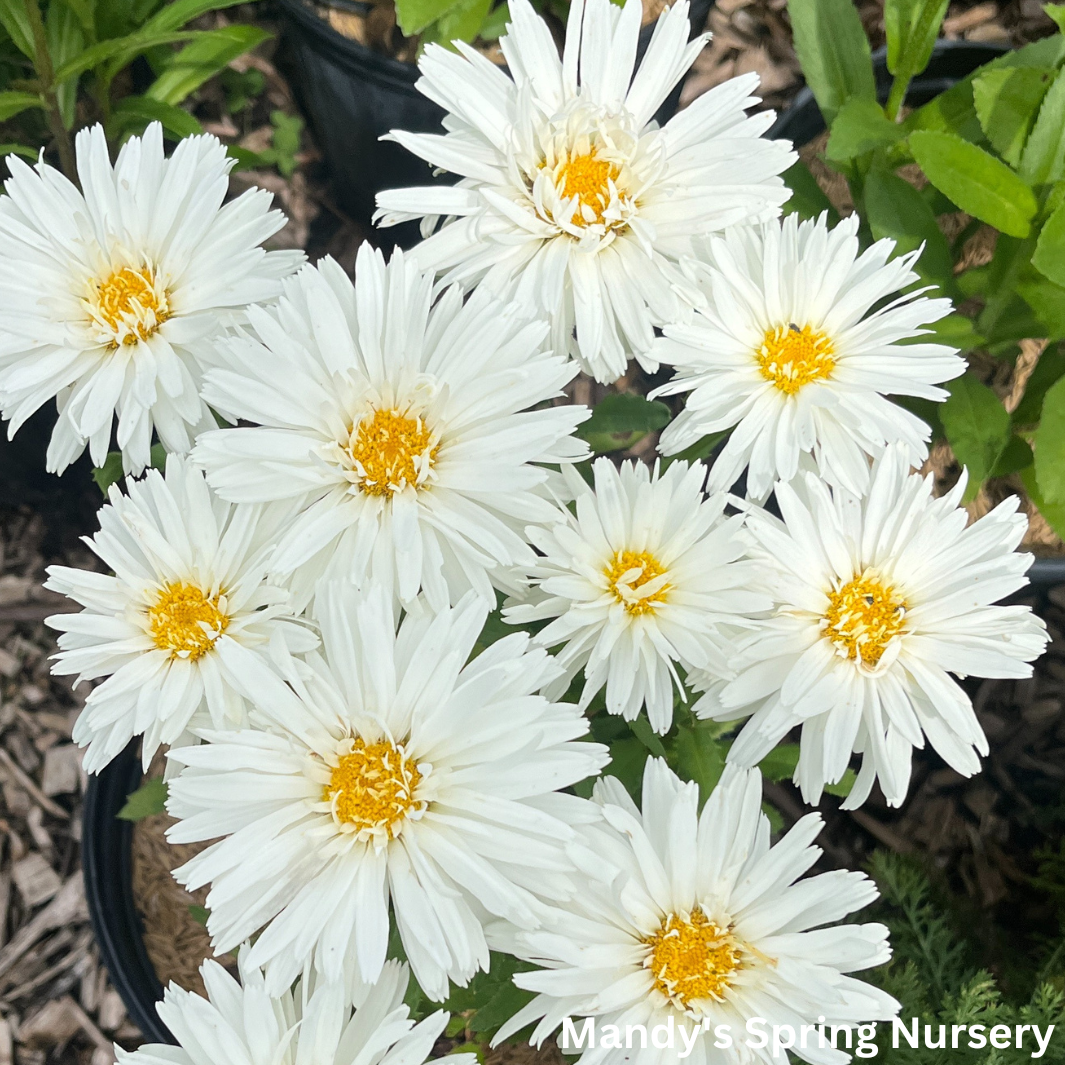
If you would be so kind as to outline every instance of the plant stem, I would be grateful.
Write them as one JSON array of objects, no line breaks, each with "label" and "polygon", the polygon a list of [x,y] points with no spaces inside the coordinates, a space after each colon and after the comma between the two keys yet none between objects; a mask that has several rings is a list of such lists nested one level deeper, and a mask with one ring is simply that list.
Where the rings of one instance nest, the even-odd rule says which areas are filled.
[{"label": "plant stem", "polygon": [[46,104],[45,109],[49,126],[60,158],[61,167],[66,177],[77,186],[78,181],[75,157],[72,143],[64,122],[55,89],[55,74],[43,20],[37,0],[23,0],[32,32],[35,52],[34,65],[40,84],[40,90]]},{"label": "plant stem", "polygon": [[904,102],[911,78],[900,73],[893,81],[885,108],[886,115],[890,121],[895,122],[899,112]]}]

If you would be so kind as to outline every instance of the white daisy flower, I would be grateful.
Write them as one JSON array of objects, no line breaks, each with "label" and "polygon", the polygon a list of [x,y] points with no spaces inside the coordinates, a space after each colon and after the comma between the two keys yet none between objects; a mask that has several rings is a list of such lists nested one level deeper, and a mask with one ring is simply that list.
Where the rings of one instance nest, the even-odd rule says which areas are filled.
[{"label": "white daisy flower", "polygon": [[924,327],[951,313],[951,301],[898,292],[919,279],[912,268],[919,251],[891,259],[895,242],[883,239],[860,253],[857,214],[829,230],[825,217],[801,223],[793,214],[780,223],[736,229],[707,242],[707,261],[687,264],[706,301],[691,322],[670,324],[654,346],[655,358],[678,369],[676,378],[652,394],[688,393],[684,411],[662,432],[661,453],[674,455],[702,437],[735,427],[711,470],[709,490],[728,489],[748,464],[747,487],[751,497],[764,500],[776,480],[790,480],[802,466],[818,469],[823,479],[859,494],[867,487],[869,462],[890,442],[903,442],[913,466],[925,460],[930,430],[921,419],[885,398],[885,393],[942,401],[948,393],[935,385],[963,374],[966,364],[953,349],[937,343],[903,343],[930,331]]},{"label": "white daisy flower", "polygon": [[[375,987],[361,987],[352,999],[341,984],[324,984],[309,978],[275,996],[268,993],[261,972],[248,964],[246,948],[239,956],[240,983],[213,960],[206,960],[200,970],[205,984],[206,998],[170,983],[156,1009],[179,1045],[146,1044],[131,1052],[115,1045],[118,1065],[409,1065],[423,1065],[447,1023],[449,1014],[439,1011],[415,1024],[402,1000],[409,980],[406,966],[389,961]],[[474,1054],[455,1055],[455,1065],[474,1065]]]},{"label": "white daisy flower", "polygon": [[201,435],[194,453],[221,497],[239,502],[290,501],[300,512],[278,544],[271,566],[291,578],[300,601],[310,598],[318,578],[379,583],[410,604],[422,588],[434,610],[455,601],[471,588],[495,604],[491,581],[498,570],[534,561],[522,531],[527,523],[548,519],[554,511],[545,484],[550,472],[538,463],[572,462],[587,457],[587,446],[570,434],[590,413],[584,406],[539,406],[560,395],[577,368],[541,348],[547,329],[480,292],[466,300],[455,286],[431,306],[432,279],[397,252],[387,267],[381,254],[364,244],[358,255],[354,285],[332,259],[304,269],[286,283],[277,307],[251,309],[249,316],[260,340],[244,337],[225,342],[226,366],[207,373],[203,397],[226,416],[258,423],[256,427],[218,430]]},{"label": "white daisy flower", "polygon": [[[401,189],[379,193],[377,218],[385,225],[422,217],[425,240],[413,253],[422,265],[444,273],[444,280],[478,281],[522,300],[552,324],[552,347],[577,357],[585,369],[603,382],[623,376],[630,355],[651,367],[653,327],[683,316],[685,307],[674,288],[685,284],[676,262],[691,252],[693,236],[776,215],[790,194],[778,175],[796,160],[789,143],[760,139],[775,117],[771,111],[747,117],[759,79],[753,73],[709,90],[660,129],[652,117],[698,56],[708,36],[689,40],[688,0],[678,0],[659,20],[643,61],[633,73],[643,11],[641,0],[628,0],[623,9],[607,0],[576,0],[571,6],[562,60],[549,30],[526,0],[512,0],[507,34],[500,41],[511,77],[468,46],[456,41],[455,52],[430,44],[421,58],[419,89],[447,111],[445,136],[394,131],[391,137],[434,166],[462,176],[457,186]],[[442,215],[445,225],[430,237]]]},{"label": "white daisy flower", "polygon": [[239,323],[247,304],[274,298],[281,278],[303,261],[302,252],[262,251],[261,243],[284,226],[284,214],[270,210],[271,194],[253,189],[223,207],[232,161],[217,138],[207,135],[184,138],[169,159],[164,157],[161,125],[152,122],[143,137],[127,140],[112,169],[102,126],[78,133],[75,150],[82,192],[44,161],[32,168],[12,154],[5,159],[12,175],[0,200],[0,232],[5,250],[0,262],[0,404],[11,435],[43,404],[55,397],[59,415],[46,458],[49,471],[61,472],[88,447],[94,464],[104,465],[116,413],[124,471],[139,473],[148,465],[153,428],[168,452],[186,452],[198,431],[216,424],[199,396],[200,354],[228,325]]},{"label": "white daisy flower", "polygon": [[572,467],[563,468],[576,502],[575,515],[562,509],[551,526],[526,530],[542,556],[530,572],[536,587],[527,602],[507,607],[503,617],[514,624],[554,618],[533,640],[549,649],[563,643],[556,657],[566,672],[545,694],[559,697],[581,668],[586,677],[580,703],[583,709],[605,685],[607,710],[633,721],[645,705],[654,731],[667,733],[673,718],[674,686],[682,700],[686,696],[674,664],[728,676],[729,633],[745,623],[744,614],[769,608],[769,597],[746,590],[754,575],[752,564],[738,561],[746,547],[739,533],[743,517],[724,517],[725,495],[704,496],[705,465],[676,462],[663,472],[640,463],[624,463],[619,471],[607,457],[594,463],[594,491]]},{"label": "white daisy flower", "polygon": [[[538,994],[497,1033],[497,1042],[537,1020],[532,1039],[538,1045],[566,1018],[593,1017],[596,1043],[581,1054],[580,1065],[675,1062],[691,1040],[690,1065],[773,1062],[772,1048],[748,1048],[747,1020],[761,1017],[767,1034],[773,1025],[791,1025],[797,1043],[792,1053],[817,1065],[834,1065],[850,1059],[843,1051],[818,1046],[817,1025],[848,1027],[895,1016],[900,1005],[886,993],[845,974],[879,965],[890,959],[886,928],[879,924],[834,924],[878,897],[875,885],[863,873],[838,870],[799,880],[822,853],[812,842],[823,825],[818,814],[804,816],[777,845],[770,847],[770,825],[761,808],[761,774],[729,766],[700,814],[698,786],[678,779],[661,760],[649,759],[644,774],[641,814],[616,778],[598,781],[593,801],[601,807],[604,822],[581,830],[587,879],[579,896],[565,907],[554,908],[542,930],[529,932],[493,926],[493,944],[545,968],[515,976],[517,985]],[[623,1048],[628,1025],[674,1030],[674,1050],[655,1049],[634,1030],[631,1050]],[[810,1026],[803,1050],[798,1044],[802,1025]],[[721,1034],[731,1034],[730,1049]]]},{"label": "white daisy flower", "polygon": [[291,617],[288,592],[265,579],[265,558],[277,522],[259,506],[233,506],[212,495],[201,473],[180,457],[170,455],[165,476],[153,469],[140,481],[129,481],[126,495],[114,484],[99,514],[100,531],[85,541],[114,574],[51,565],[45,587],[70,597],[85,608],[79,612],[52,615],[46,623],[62,633],[52,672],[58,675],[78,674],[76,682],[108,678],[90,692],[72,731],[75,742],[88,748],[83,765],[88,772],[99,771],[137,735],[143,734],[142,755],[145,768],[161,743],[174,744],[194,723],[235,726],[245,721],[244,699],[231,671],[234,663],[248,662],[253,670],[269,670],[272,658],[282,667],[287,653],[310,650],[318,641],[311,631]]},{"label": "white daisy flower", "polygon": [[801,753],[794,777],[807,803],[817,803],[825,784],[841,780],[854,750],[864,755],[857,782],[844,806],[851,809],[864,802],[876,778],[890,806],[901,805],[909,784],[912,748],[924,748],[924,736],[949,765],[966,777],[976,773],[989,748],[968,696],[951,676],[1027,678],[1048,640],[1044,622],[1026,606],[992,606],[1025,585],[1031,555],[1015,552],[1028,524],[1013,495],[967,528],[967,512],[959,506],[966,478],[942,498],[932,498],[933,478],[910,473],[906,448],[890,447],[874,466],[868,497],[858,500],[842,489],[831,492],[813,473],[775,488],[784,522],[754,507],[747,513],[752,557],[776,603],[773,616],[737,650],[738,677],[712,687],[694,709],[698,715],[724,721],[751,716],[728,756],[740,765],[755,765],[795,726],[802,725]]},{"label": "white daisy flower", "polygon": [[168,753],[186,768],[171,782],[168,810],[181,821],[167,833],[172,843],[223,838],[174,873],[191,890],[210,882],[208,925],[216,952],[229,950],[262,927],[249,958],[267,967],[268,988],[279,992],[310,964],[328,979],[340,979],[354,965],[361,980],[376,981],[385,960],[391,903],[400,937],[419,985],[435,1000],[446,997],[449,977],[462,985],[489,961],[481,922],[492,915],[532,928],[542,905],[533,896],[566,897],[572,866],[562,851],[587,803],[556,791],[598,772],[608,759],[607,748],[580,740],[589,725],[576,706],[552,703],[535,693],[558,674],[558,667],[521,632],[500,640],[467,662],[487,615],[487,605],[472,594],[436,616],[423,609],[407,615],[396,634],[389,601],[380,588],[361,598],[351,585],[333,584],[317,597],[324,653],[311,655],[290,689],[263,677],[256,708],[272,720],[274,731],[204,731],[205,745]]}]

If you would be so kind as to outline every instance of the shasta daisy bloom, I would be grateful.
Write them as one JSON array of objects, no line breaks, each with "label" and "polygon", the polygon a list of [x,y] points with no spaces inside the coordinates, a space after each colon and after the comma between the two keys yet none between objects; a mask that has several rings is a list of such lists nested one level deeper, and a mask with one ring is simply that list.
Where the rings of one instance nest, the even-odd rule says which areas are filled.
[{"label": "shasta daisy bloom", "polygon": [[219,727],[239,725],[246,717],[243,696],[232,671],[233,663],[252,662],[252,670],[270,670],[274,658],[282,669],[286,653],[310,650],[318,639],[291,615],[288,592],[266,580],[265,555],[276,522],[258,506],[233,506],[213,496],[200,472],[179,456],[170,455],[165,476],[153,469],[140,481],[129,481],[126,495],[114,484],[99,514],[100,530],[87,543],[114,573],[50,566],[45,587],[70,597],[85,609],[51,616],[46,623],[62,633],[52,672],[59,675],[78,675],[75,683],[107,677],[90,692],[72,731],[75,742],[88,748],[84,764],[87,772],[98,772],[136,736],[143,734],[142,755],[145,768],[161,743],[170,744],[186,733],[194,720]]},{"label": "shasta daisy bloom", "polygon": [[229,950],[261,928],[249,960],[267,967],[268,988],[279,992],[309,965],[328,979],[345,978],[353,967],[361,980],[376,981],[386,960],[390,902],[402,943],[420,987],[436,1000],[446,997],[449,978],[462,985],[489,961],[481,921],[494,914],[525,928],[535,926],[541,904],[533,894],[565,898],[572,868],[562,849],[587,807],[583,800],[555,792],[598,772],[608,758],[606,747],[579,741],[589,726],[577,707],[535,695],[560,669],[522,633],[511,634],[467,661],[487,616],[487,605],[473,594],[435,616],[421,605],[395,629],[389,600],[379,587],[363,598],[350,585],[332,584],[316,600],[324,650],[307,657],[308,667],[292,677],[293,690],[264,677],[257,690],[257,710],[271,721],[271,730],[204,731],[204,746],[169,751],[170,758],[185,766],[170,786],[168,810],[181,821],[167,833],[172,843],[222,838],[174,873],[191,891],[210,882],[208,927],[217,953]]},{"label": "shasta daisy bloom", "polygon": [[1013,495],[967,528],[967,514],[959,505],[967,478],[940,499],[932,497],[932,475],[910,474],[906,449],[893,446],[874,464],[868,497],[858,500],[842,489],[832,492],[812,473],[775,487],[783,522],[754,507],[747,512],[752,556],[775,603],[774,614],[737,651],[737,677],[712,686],[694,710],[701,716],[724,720],[751,717],[728,754],[731,761],[753,766],[792,728],[801,724],[801,753],[794,777],[807,803],[817,803],[825,784],[841,780],[853,750],[862,753],[861,771],[845,807],[860,806],[876,779],[891,806],[901,805],[909,784],[912,748],[923,748],[925,737],[950,766],[967,777],[978,771],[988,746],[967,694],[950,675],[1007,678],[1031,677],[1031,662],[1043,652],[1048,639],[1044,623],[1026,606],[992,605],[1025,585],[1031,555],[1015,552],[1028,524]]},{"label": "shasta daisy bloom", "polygon": [[32,168],[12,154],[5,159],[12,175],[0,200],[0,336],[0,406],[11,436],[41,406],[54,397],[60,414],[48,449],[47,469],[61,473],[88,445],[94,465],[104,465],[116,416],[124,471],[139,473],[148,465],[153,428],[168,452],[186,452],[198,431],[216,424],[199,394],[201,352],[230,325],[240,323],[245,305],[275,297],[280,279],[302,261],[302,252],[265,252],[259,245],[284,225],[284,214],[270,210],[271,194],[253,189],[223,207],[232,160],[215,136],[184,138],[168,160],[164,157],[161,125],[152,122],[143,137],[127,140],[112,168],[102,126],[80,131],[76,139],[77,166],[83,193],[44,161]]},{"label": "shasta daisy bloom", "polygon": [[[423,1065],[447,1023],[449,1014],[439,1011],[415,1024],[402,1000],[408,983],[407,967],[390,961],[376,986],[360,988],[353,1000],[341,984],[326,984],[309,978],[275,996],[268,994],[261,972],[247,964],[247,948],[239,954],[240,983],[213,960],[207,959],[201,967],[207,997],[194,994],[171,982],[156,1009],[179,1045],[146,1044],[131,1053],[116,1045],[115,1052],[119,1065],[218,1065],[223,1062],[239,1065]],[[456,1065],[474,1065],[474,1054],[456,1054]]]},{"label": "shasta daisy bloom", "polygon": [[702,491],[706,467],[677,461],[663,472],[641,463],[624,463],[620,470],[606,457],[594,463],[594,491],[571,466],[564,469],[577,511],[559,511],[553,524],[527,531],[542,556],[530,572],[536,587],[526,602],[507,607],[504,618],[518,624],[553,618],[533,639],[544,647],[562,646],[556,657],[566,672],[545,694],[560,695],[581,668],[586,676],[580,703],[583,709],[605,684],[607,709],[632,721],[645,705],[653,730],[665,734],[673,721],[674,685],[684,699],[684,690],[674,664],[727,676],[729,635],[746,623],[744,614],[769,608],[769,598],[747,590],[755,574],[751,563],[739,561],[746,547],[739,534],[743,516],[724,517],[725,494],[707,498]]},{"label": "shasta daisy bloom", "polygon": [[[894,1017],[900,1005],[886,993],[846,974],[882,964],[890,958],[886,927],[879,924],[834,924],[877,898],[876,886],[863,873],[838,870],[800,880],[822,853],[812,844],[822,825],[818,814],[805,815],[776,846],[770,846],[770,823],[761,811],[762,787],[759,771],[728,768],[700,814],[698,786],[678,779],[661,760],[649,759],[644,773],[641,814],[617,779],[607,777],[596,784],[594,801],[602,810],[602,823],[582,829],[584,888],[571,904],[553,908],[542,929],[530,932],[492,926],[493,946],[543,966],[543,970],[516,974],[514,982],[537,996],[498,1031],[497,1042],[537,1020],[532,1039],[539,1045],[566,1017],[594,1017],[596,1043],[581,1054],[580,1064],[636,1065],[677,1060],[677,1052],[640,1046],[639,1036],[624,1048],[627,1025],[664,1026],[695,1043],[687,1060],[695,1065],[781,1061],[748,1042],[745,1025],[753,1017],[772,1025],[847,1026]],[[791,1052],[814,1065],[845,1063],[850,1056],[819,1044],[816,1034]],[[725,1024],[732,1033],[732,1049],[721,1049],[714,1030]]]},{"label": "shasta daisy bloom", "polygon": [[419,90],[446,109],[446,135],[392,131],[393,138],[432,165],[462,176],[456,186],[401,189],[379,193],[377,218],[385,225],[422,217],[425,240],[413,253],[422,265],[443,272],[445,281],[476,281],[521,299],[552,325],[552,348],[575,356],[601,382],[623,376],[630,355],[652,366],[653,327],[683,316],[685,305],[675,290],[685,282],[676,262],[692,250],[692,236],[776,215],[790,194],[778,175],[796,160],[789,143],[760,139],[774,119],[772,111],[749,117],[744,112],[756,102],[757,75],[739,77],[707,92],[660,129],[652,117],[701,51],[706,34],[689,43],[688,2],[679,0],[659,19],[642,64],[633,72],[643,10],[640,0],[629,0],[622,9],[607,0],[576,0],[571,6],[562,60],[548,28],[526,0],[513,0],[507,33],[500,42],[511,77],[460,41],[453,52],[431,43],[420,61]]},{"label": "shasta daisy bloom", "polygon": [[707,242],[707,260],[688,264],[706,300],[691,322],[669,324],[653,350],[658,361],[675,366],[677,377],[654,394],[689,393],[682,413],[663,432],[659,446],[664,455],[675,454],[706,435],[732,428],[732,433],[712,468],[708,488],[728,489],[748,464],[747,487],[752,498],[765,499],[775,480],[790,480],[800,468],[816,468],[828,482],[862,494],[868,483],[869,460],[891,442],[903,443],[913,466],[925,459],[930,431],[923,421],[886,398],[887,393],[943,401],[948,393],[936,385],[964,373],[965,363],[952,348],[929,342],[908,342],[929,332],[926,327],[951,312],[950,300],[898,292],[919,279],[912,269],[919,251],[892,258],[895,242],[883,239],[860,253],[857,214],[829,229],[825,218],[801,222],[793,214],[779,223],[734,229]]},{"label": "shasta daisy bloom", "polygon": [[523,534],[524,525],[550,517],[554,509],[545,486],[550,472],[540,464],[580,460],[588,449],[571,431],[590,414],[584,406],[537,407],[559,396],[577,368],[542,348],[546,328],[480,292],[465,300],[456,286],[431,303],[432,278],[397,252],[389,264],[365,244],[358,253],[354,285],[332,259],[304,269],[286,283],[278,306],[248,312],[258,338],[229,339],[224,348],[225,365],[206,374],[205,400],[228,417],[259,423],[253,427],[218,430],[201,435],[194,453],[221,497],[240,502],[289,501],[299,512],[278,545],[270,565],[291,579],[300,601],[309,599],[318,578],[379,583],[409,604],[422,588],[435,610],[474,589],[494,604],[493,572],[534,560]]}]

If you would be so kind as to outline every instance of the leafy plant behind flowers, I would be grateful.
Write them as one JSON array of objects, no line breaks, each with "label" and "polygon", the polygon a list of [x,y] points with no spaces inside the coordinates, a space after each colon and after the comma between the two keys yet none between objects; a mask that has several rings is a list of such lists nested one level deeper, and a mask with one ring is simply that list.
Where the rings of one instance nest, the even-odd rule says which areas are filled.
[{"label": "leafy plant behind flowers", "polygon": [[[239,56],[263,42],[270,35],[254,25],[231,25],[212,29],[188,30],[188,24],[206,13],[235,5],[239,0],[175,0],[169,4],[153,0],[0,0],[0,122],[18,118],[19,142],[0,145],[0,154],[16,153],[36,160],[40,146],[54,145],[65,175],[75,179],[72,133],[78,127],[101,121],[112,144],[143,130],[150,121],[159,121],[172,139],[203,132],[196,118],[180,106],[190,95]],[[141,93],[124,93],[130,66],[143,59],[152,73],[149,86]]]},{"label": "leafy plant behind flowers", "polygon": [[[926,104],[903,114],[910,83],[927,67],[947,6],[946,0],[886,0],[887,70],[893,76],[885,100],[878,94],[869,44],[851,0],[790,0],[789,10],[802,69],[830,130],[825,161],[846,178],[866,243],[890,236],[901,253],[925,246],[915,268],[924,283],[951,297],[960,310],[937,324],[937,338],[969,353],[986,352],[999,361],[1016,361],[1023,338],[1049,339],[1019,405],[1011,413],[973,370],[949,385],[951,397],[938,412],[927,402],[917,412],[950,444],[960,464],[969,466],[969,499],[988,478],[1018,474],[1033,501],[1060,536],[1065,533],[1065,380],[1065,238],[1065,41],[1060,33],[996,58]],[[796,195],[785,208],[809,217],[834,209],[802,161],[785,175]],[[965,255],[969,241],[985,224],[997,230],[993,257],[986,264],[971,265]],[[940,228],[941,219],[961,211],[971,219],[951,241]],[[898,172],[917,163],[928,182],[920,190]],[[1044,10],[1065,29],[1065,4],[1047,4]]]}]

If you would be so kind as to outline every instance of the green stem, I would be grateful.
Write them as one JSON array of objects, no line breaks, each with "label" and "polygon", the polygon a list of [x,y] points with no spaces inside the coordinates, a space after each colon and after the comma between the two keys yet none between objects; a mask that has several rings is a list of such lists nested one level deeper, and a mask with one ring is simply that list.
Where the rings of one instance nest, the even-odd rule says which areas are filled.
[{"label": "green stem", "polygon": [[45,110],[48,122],[60,159],[61,167],[66,177],[77,186],[78,181],[74,149],[63,119],[55,89],[55,74],[44,24],[37,0],[23,0],[33,37],[35,55],[34,65],[41,87],[41,93],[46,105]]},{"label": "green stem", "polygon": [[885,108],[886,117],[894,123],[905,100],[911,78],[901,73],[894,78]]}]

